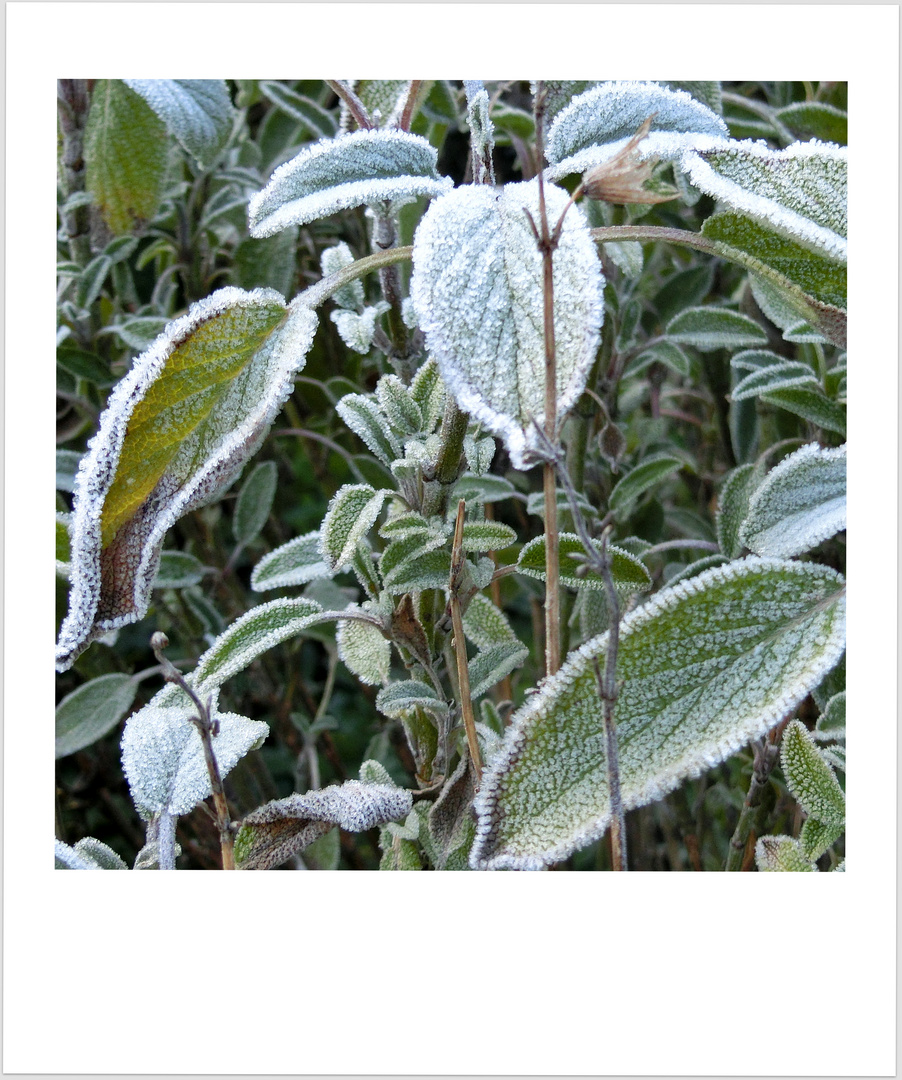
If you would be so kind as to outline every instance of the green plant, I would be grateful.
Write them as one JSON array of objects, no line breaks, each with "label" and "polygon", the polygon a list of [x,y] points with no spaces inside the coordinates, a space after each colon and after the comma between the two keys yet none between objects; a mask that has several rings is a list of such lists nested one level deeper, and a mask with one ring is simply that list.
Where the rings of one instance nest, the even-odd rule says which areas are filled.
[{"label": "green plant", "polygon": [[[737,868],[806,869],[842,860],[844,739],[845,213],[844,87],[831,84],[565,83],[60,81],[58,576],[60,580],[57,866],[274,868],[296,859],[313,868]],[[127,793],[109,757],[134,702],[120,739]],[[782,836],[798,806],[809,816],[798,838]],[[90,800],[92,782],[115,813],[113,825]],[[147,828],[129,826],[129,797]],[[202,817],[212,799],[217,827]]]}]

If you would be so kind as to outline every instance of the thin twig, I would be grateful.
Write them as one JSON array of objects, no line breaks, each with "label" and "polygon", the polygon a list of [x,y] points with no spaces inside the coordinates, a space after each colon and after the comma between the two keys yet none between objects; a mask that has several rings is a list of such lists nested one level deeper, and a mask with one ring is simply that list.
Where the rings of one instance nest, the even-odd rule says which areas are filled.
[{"label": "thin twig", "polygon": [[198,711],[198,716],[191,718],[200,735],[209,777],[220,837],[223,870],[235,870],[234,854],[229,812],[212,744],[213,736],[218,733],[218,723],[211,719],[209,706],[203,703],[181,673],[166,658],[163,651],[169,644],[165,634],[157,632],[151,637],[151,645],[155,655],[163,670],[164,679],[177,685],[191,700]]},{"label": "thin twig", "polygon": [[465,500],[461,499],[458,504],[451,560],[451,572],[449,586],[451,615],[454,638],[454,648],[458,677],[461,710],[471,761],[475,774],[477,789],[481,780],[482,764],[476,731],[469,678],[466,649],[459,594],[464,566],[464,557],[462,541],[465,507]]},{"label": "thin twig", "polygon": [[356,122],[361,129],[371,129],[373,125],[372,120],[364,104],[348,84],[340,80],[326,80],[327,84],[345,104]]},{"label": "thin twig", "polygon": [[398,123],[398,127],[402,130],[409,132],[417,101],[423,82],[422,80],[412,80],[408,92],[407,98]]}]

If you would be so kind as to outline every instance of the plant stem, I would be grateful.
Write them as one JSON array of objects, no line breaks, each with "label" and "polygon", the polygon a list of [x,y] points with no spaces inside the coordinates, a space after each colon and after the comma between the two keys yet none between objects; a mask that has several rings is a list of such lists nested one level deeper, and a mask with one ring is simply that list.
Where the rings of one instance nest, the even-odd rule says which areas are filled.
[{"label": "plant stem", "polygon": [[630,226],[611,226],[594,228],[589,231],[596,242],[628,241],[639,242],[668,242],[682,244],[711,255],[719,254],[714,244],[706,238],[691,231],[659,226],[628,225]]},{"label": "plant stem", "polygon": [[355,121],[361,129],[371,129],[373,124],[366,107],[348,84],[340,80],[326,80],[327,84],[347,106]]},{"label": "plant stem", "polygon": [[387,249],[362,258],[344,267],[315,283],[299,294],[289,305],[291,309],[302,307],[316,308],[341,288],[367,273],[411,258],[413,249],[411,245]]},{"label": "plant stem", "polygon": [[164,634],[157,632],[151,637],[151,644],[155,655],[162,668],[165,680],[176,684],[186,693],[198,710],[198,716],[191,718],[200,735],[210,782],[220,839],[223,870],[235,870],[235,865],[229,811],[225,797],[212,743],[213,736],[217,733],[218,724],[211,720],[208,706],[203,703],[181,673],[168,661],[163,652],[169,642]]},{"label": "plant stem", "polygon": [[[59,79],[58,84],[58,112],[60,128],[63,138],[61,161],[67,197],[85,190],[86,171],[83,150],[84,127],[88,109],[88,94],[87,81],[80,79]],[[80,266],[86,266],[91,257],[90,240],[90,212],[88,204],[84,204],[66,213],[65,223],[69,246],[70,258]]]},{"label": "plant stem", "polygon": [[462,572],[464,568],[464,555],[462,547],[462,538],[466,501],[461,499],[458,504],[451,560],[451,573],[449,589],[451,614],[461,710],[472,766],[474,770],[477,790],[481,779],[482,763],[476,732],[475,721],[470,688],[465,639],[459,595]]},{"label": "plant stem", "polygon": [[734,833],[730,841],[729,851],[724,869],[731,872],[740,871],[746,864],[745,856],[751,837],[754,842],[754,826],[765,792],[769,786],[771,773],[779,757],[779,734],[785,726],[785,722],[769,732],[766,739],[758,742],[755,746],[753,769],[749,787]]}]

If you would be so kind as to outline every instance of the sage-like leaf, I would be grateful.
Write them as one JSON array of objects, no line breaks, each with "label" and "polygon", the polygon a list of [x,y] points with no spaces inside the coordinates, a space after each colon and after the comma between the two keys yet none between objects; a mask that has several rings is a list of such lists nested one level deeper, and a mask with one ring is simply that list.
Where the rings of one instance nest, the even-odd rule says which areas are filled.
[{"label": "sage-like leaf", "polygon": [[759,872],[817,872],[817,866],[805,853],[799,840],[786,836],[767,836],[759,839],[755,848],[756,865]]},{"label": "sage-like leaf", "polygon": [[347,566],[352,560],[359,541],[363,539],[375,523],[386,498],[394,493],[388,489],[376,490],[368,485],[344,485],[331,500],[320,530],[321,553],[327,566],[334,573]]},{"label": "sage-like leaf", "polygon": [[205,575],[210,572],[195,556],[187,552],[173,551],[161,551],[159,566],[153,584],[153,589],[178,589],[187,588],[200,583]]},{"label": "sage-like leaf", "polygon": [[472,598],[463,615],[463,626],[466,637],[480,649],[486,649],[496,644],[517,642],[516,636],[506,616],[487,596],[477,593]]},{"label": "sage-like leaf", "polygon": [[296,538],[267,554],[256,564],[251,574],[250,584],[254,591],[261,592],[271,589],[300,585],[317,579],[332,577],[332,572],[322,557],[320,547],[320,532],[316,530]]},{"label": "sage-like leaf", "polygon": [[[845,634],[843,578],[827,567],[753,557],[707,571],[664,591],[622,619],[617,664],[618,695],[616,709],[622,803],[627,810],[662,797],[686,779],[711,768],[772,727],[807,695],[842,656]],[[476,803],[479,824],[471,861],[478,868],[539,869],[602,836],[611,818],[604,733],[594,662],[604,663],[608,637],[604,634],[584,644],[513,718],[501,751],[488,765]]]},{"label": "sage-like leaf", "polygon": [[[605,586],[603,575],[586,563],[586,553],[581,540],[575,533],[561,533],[559,539],[560,581],[571,588],[603,590]],[[612,579],[618,593],[622,598],[651,588],[652,579],[645,565],[635,556],[620,547],[609,545],[608,550]],[[523,547],[517,562],[518,571],[532,577],[545,580],[546,541],[544,535],[533,539]],[[593,541],[593,546],[601,553],[601,541]]]},{"label": "sage-like leaf", "polygon": [[89,746],[112,730],[126,714],[131,707],[137,692],[137,683],[127,674],[111,673],[90,680],[65,697],[56,708],[56,740],[55,757],[59,759]]},{"label": "sage-like leaf", "polygon": [[740,529],[747,515],[750,497],[760,480],[756,466],[748,462],[732,470],[725,478],[719,496],[716,517],[717,541],[721,551],[730,559],[740,557],[744,546],[739,536]]},{"label": "sage-like leaf", "polygon": [[127,870],[128,866],[124,862],[109,846],[91,837],[79,841],[72,847],[58,840],[55,841],[55,868],[75,870]]},{"label": "sage-like leaf", "polygon": [[790,791],[808,815],[841,832],[845,823],[845,796],[833,770],[824,761],[814,741],[801,721],[795,720],[788,725],[784,733],[781,751],[781,764]]},{"label": "sage-like leaf", "polygon": [[650,456],[625,475],[614,487],[609,498],[609,508],[616,512],[625,511],[638,497],[668,476],[684,466],[686,462],[665,453],[658,453]]},{"label": "sage-like leaf", "polygon": [[188,314],[172,322],[114,390],[76,478],[70,609],[59,636],[56,667],[65,671],[94,638],[144,616],[165,533],[184,514],[216,498],[230,485],[263,440],[305,360],[316,326],[316,314],[306,307],[288,309],[280,295],[266,289],[247,293],[229,287],[192,306]]},{"label": "sage-like leaf", "polygon": [[774,391],[797,386],[818,386],[817,378],[811,367],[802,361],[788,360],[766,350],[748,350],[734,355],[730,365],[738,372],[748,372],[741,377],[732,390],[730,396],[733,401],[740,401]]},{"label": "sage-like leaf", "polygon": [[124,83],[141,96],[166,125],[170,132],[188,152],[192,154],[202,166],[210,165],[230,134],[234,113],[226,84],[223,80],[208,79],[179,80],[157,79],[125,79]]},{"label": "sage-like leaf", "polygon": [[[388,681],[391,657],[391,644],[377,625],[355,619],[342,619],[337,623],[336,638],[339,657],[364,684],[381,686]],[[362,610],[378,615],[378,609],[372,601],[365,601],[361,606]]]},{"label": "sage-like leaf", "polygon": [[473,700],[477,699],[503,679],[522,666],[529,656],[529,649],[516,639],[495,644],[479,652],[468,663],[468,673],[470,684],[470,695]]},{"label": "sage-like leaf", "polygon": [[351,394],[342,398],[336,407],[336,411],[347,426],[359,436],[376,457],[386,465],[390,466],[393,461],[402,456],[402,446],[392,432],[387,418],[374,398],[369,395]]},{"label": "sage-like leaf", "polygon": [[724,136],[728,134],[726,125],[721,117],[684,91],[671,89],[652,82],[627,82],[605,82],[574,98],[571,103],[557,114],[548,132],[546,156],[551,166],[547,174],[554,180],[573,173],[583,173],[606,161],[623,148],[647,119],[652,116],[650,133],[639,146],[640,156],[672,160],[677,158],[701,136]]},{"label": "sage-like leaf", "polygon": [[236,541],[241,544],[248,544],[257,537],[265,525],[271,510],[275,495],[278,475],[277,464],[273,461],[266,461],[255,466],[242,485],[236,502],[233,523],[233,530]]},{"label": "sage-like leaf", "polygon": [[773,150],[763,143],[712,138],[700,141],[683,155],[680,164],[695,186],[724,204],[834,259],[845,260],[847,253],[847,148],[819,142],[795,143],[783,150]]},{"label": "sage-like leaf", "polygon": [[684,309],[667,324],[666,338],[678,343],[691,345],[701,351],[711,351],[721,348],[734,348],[767,344],[767,335],[759,325],[746,316],[728,309],[705,306]]},{"label": "sage-like leaf", "polygon": [[826,450],[813,443],[802,447],[770,471],[751,496],[747,515],[738,535],[741,542],[757,554],[781,557],[790,557],[802,554],[846,527],[846,446]]},{"label": "sage-like leaf", "polygon": [[437,716],[448,716],[448,704],[439,698],[435,689],[428,684],[415,680],[404,680],[406,681],[393,683],[379,692],[376,699],[376,705],[380,712],[391,718],[399,718],[419,707]]},{"label": "sage-like leaf", "polygon": [[248,210],[251,236],[269,236],[291,225],[300,225],[356,206],[408,202],[420,196],[434,197],[451,188],[452,180],[440,176],[436,170],[437,152],[424,138],[399,130],[362,130],[317,142],[277,169],[264,189],[251,199]]},{"label": "sage-like leaf", "polygon": [[[506,185],[500,193],[485,185],[461,187],[433,202],[415,233],[411,295],[419,322],[446,385],[462,409],[504,440],[515,468],[529,468],[529,453],[540,446],[535,424],[544,425],[545,357],[542,260],[526,212],[539,222],[537,181]],[[603,315],[602,293],[604,282],[597,253],[581,208],[572,205],[564,218],[560,242],[553,261],[558,424],[579,398],[596,352]],[[554,228],[569,200],[566,191],[547,184],[545,197],[550,228]]]},{"label": "sage-like leaf", "polygon": [[346,831],[363,832],[381,824],[406,817],[412,809],[411,793],[395,786],[349,780],[342,784],[271,802],[248,815],[241,823],[235,843],[236,868],[242,870],[272,869],[282,864],[337,825]]}]

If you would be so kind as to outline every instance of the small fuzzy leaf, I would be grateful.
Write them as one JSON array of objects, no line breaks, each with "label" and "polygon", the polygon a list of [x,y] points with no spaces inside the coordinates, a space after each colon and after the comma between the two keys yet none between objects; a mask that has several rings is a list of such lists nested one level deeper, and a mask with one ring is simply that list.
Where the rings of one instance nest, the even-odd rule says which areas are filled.
[{"label": "small fuzzy leaf", "polygon": [[365,356],[370,350],[377,327],[376,321],[390,306],[383,302],[366,308],[360,313],[342,309],[333,311],[330,316],[344,344],[350,349]]},{"label": "small fuzzy leaf", "polygon": [[405,559],[393,568],[389,580],[383,579],[384,587],[394,595],[429,589],[440,589],[447,588],[450,575],[450,549],[446,548],[420,549],[420,553]]},{"label": "small fuzzy leaf", "polygon": [[96,81],[92,95],[84,139],[87,188],[110,229],[117,235],[126,233],[150,219],[158,207],[162,194],[167,162],[166,128],[140,96],[116,79]]},{"label": "small fuzzy leaf", "polygon": [[763,402],[788,411],[818,426],[845,436],[846,432],[846,407],[830,398],[819,388],[803,386],[773,390],[760,396]]},{"label": "small fuzzy leaf", "polygon": [[438,697],[436,690],[428,684],[413,679],[391,684],[380,691],[376,699],[376,708],[386,716],[393,718],[400,718],[419,707],[430,713],[440,716],[448,716],[448,705]]},{"label": "small fuzzy leaf", "polygon": [[759,325],[746,316],[728,309],[705,306],[685,309],[668,323],[665,335],[672,341],[693,346],[700,351],[712,351],[722,348],[730,349],[748,346],[763,345],[767,344],[767,335]]},{"label": "small fuzzy leaf", "polygon": [[351,832],[364,832],[383,823],[407,817],[413,806],[410,792],[394,786],[349,780],[342,784],[270,802],[245,817],[240,826],[235,844],[236,867],[241,870],[270,869],[278,867],[335,826]]},{"label": "small fuzzy leaf", "polygon": [[66,670],[94,638],[144,616],[167,529],[186,513],[215,499],[230,485],[263,440],[304,363],[316,326],[316,314],[308,308],[287,309],[280,295],[264,289],[249,293],[229,287],[192,306],[187,315],[173,322],[114,389],[76,478],[69,613],[61,629],[57,653],[57,669]]},{"label": "small fuzzy leaf", "polygon": [[[600,590],[605,588],[604,579],[598,572],[588,567],[585,562],[585,550],[579,536],[571,533],[560,533],[559,541],[560,581],[569,588]],[[635,556],[620,547],[609,545],[608,552],[615,589],[621,597],[648,590],[653,583],[646,566]],[[518,570],[529,576],[545,581],[546,567],[546,541],[543,535],[527,543],[522,549],[517,564]],[[593,545],[600,552],[602,542],[593,540]]]},{"label": "small fuzzy leaf", "polygon": [[161,551],[159,566],[153,584],[153,589],[177,589],[186,588],[199,584],[209,571],[195,556],[188,552],[174,551]]},{"label": "small fuzzy leaf", "polygon": [[124,862],[110,847],[92,837],[79,840],[73,848],[58,840],[55,841],[55,869],[90,870],[127,870],[128,866]]},{"label": "small fuzzy leaf", "polygon": [[734,402],[756,397],[766,393],[790,387],[803,386],[818,386],[817,377],[810,366],[801,361],[790,361],[764,350],[749,350],[734,355],[731,362],[736,372],[744,370],[749,371],[733,387],[730,396]]},{"label": "small fuzzy leaf", "polygon": [[277,486],[278,470],[275,461],[257,463],[242,485],[237,498],[233,520],[233,531],[236,541],[241,544],[248,544],[257,537],[265,525],[271,511]]},{"label": "small fuzzy leaf", "polygon": [[402,447],[391,431],[388,419],[379,407],[374,398],[368,395],[351,394],[341,398],[336,407],[336,411],[348,427],[358,435],[378,459],[388,466],[396,459],[402,457]]},{"label": "small fuzzy leaf", "polygon": [[817,872],[816,864],[806,856],[799,841],[787,836],[768,836],[758,839],[755,851],[756,865],[759,872]]},{"label": "small fuzzy leaf", "polygon": [[[380,573],[385,588],[398,592],[396,582],[409,579],[411,566],[422,561],[425,555],[443,546],[447,539],[444,531],[439,528],[430,528],[428,533],[414,533],[390,541],[380,559]],[[444,582],[447,586],[447,576]]]},{"label": "small fuzzy leaf", "polygon": [[332,573],[321,554],[320,543],[320,532],[317,530],[295,538],[264,556],[256,565],[251,574],[250,584],[254,591],[261,592],[271,589],[300,585],[318,579],[331,577]]},{"label": "small fuzzy leaf", "polygon": [[294,224],[303,224],[356,206],[408,202],[420,196],[435,197],[453,186],[450,179],[440,177],[436,170],[437,152],[424,138],[399,130],[362,130],[317,142],[277,169],[265,188],[249,202],[250,235],[257,237],[268,236]]},{"label": "small fuzzy leaf", "polygon": [[[351,672],[365,684],[381,686],[388,681],[390,671],[391,643],[376,625],[355,619],[343,619],[338,622],[336,637],[339,658],[344,662]],[[379,614],[372,602],[365,601],[361,609]]]},{"label": "small fuzzy leaf", "polygon": [[728,558],[737,558],[742,552],[744,546],[739,537],[740,528],[747,515],[750,497],[760,480],[756,467],[749,463],[738,467],[726,475],[719,496],[716,517],[717,538],[720,549]]},{"label": "small fuzzy leaf", "polygon": [[130,709],[137,692],[137,683],[127,674],[114,673],[100,676],[87,682],[65,697],[56,708],[56,742],[55,757],[59,759],[91,745],[114,728]]},{"label": "small fuzzy leaf", "polygon": [[423,430],[423,415],[419,406],[409,391],[396,375],[386,375],[379,379],[376,388],[376,397],[383,412],[396,430],[405,435],[417,434]]},{"label": "small fuzzy leaf", "polygon": [[672,341],[666,339],[657,342],[640,353],[633,361],[628,364],[625,374],[630,375],[635,375],[645,370],[653,363],[661,364],[668,368],[680,377],[689,378],[691,370],[689,359],[684,351]]},{"label": "small fuzzy leaf", "polygon": [[844,823],[832,823],[823,821],[813,817],[808,817],[804,822],[800,830],[799,837],[803,853],[812,860],[818,859],[842,836],[845,829]]},{"label": "small fuzzy leaf", "polygon": [[642,156],[671,160],[679,158],[686,148],[695,145],[701,135],[724,136],[729,133],[722,118],[684,91],[671,89],[652,82],[607,82],[587,90],[558,113],[548,132],[545,155],[551,164],[548,174],[554,180],[575,172],[583,173],[603,163],[620,151],[648,118],[652,117],[650,133],[640,145]]},{"label": "small fuzzy leaf", "polygon": [[741,142],[714,138],[700,141],[683,155],[680,164],[695,186],[724,204],[831,258],[845,260],[847,251],[847,152],[845,148],[819,142],[795,143],[782,150],[773,150],[762,142]]},{"label": "small fuzzy leaf", "polygon": [[802,554],[846,527],[846,448],[824,449],[813,443],[802,447],[770,471],[751,496],[747,516],[739,532],[739,540],[756,554],[789,558]]},{"label": "small fuzzy leaf", "polygon": [[824,707],[816,725],[816,734],[821,736],[840,739],[845,737],[846,719],[846,691],[840,691],[829,698]]},{"label": "small fuzzy leaf", "polygon": [[412,399],[418,406],[423,417],[423,432],[433,431],[444,413],[446,397],[445,389],[436,361],[431,358],[416,372],[409,391]]},{"label": "small fuzzy leaf", "polygon": [[847,113],[827,103],[812,101],[795,102],[776,111],[776,119],[795,136],[800,139],[815,139],[843,146],[848,142],[848,117]]},{"label": "small fuzzy leaf", "polygon": [[516,669],[520,668],[529,656],[529,649],[518,640],[497,643],[477,653],[475,657],[468,662],[468,670],[471,697],[474,701],[481,696]]},{"label": "small fuzzy leaf", "polygon": [[202,166],[209,166],[226,141],[231,131],[234,113],[226,83],[222,80],[210,79],[176,80],[158,79],[125,79],[125,83],[143,98],[164,123],[169,131],[189,153],[193,155]]},{"label": "small fuzzy leaf", "polygon": [[781,765],[790,791],[808,815],[832,827],[841,828],[845,825],[845,796],[833,771],[823,759],[814,741],[801,721],[793,720],[784,732],[781,750]]},{"label": "small fuzzy leaf", "polygon": [[262,80],[260,84],[260,91],[284,112],[304,125],[305,130],[313,139],[332,137],[337,133],[337,125],[332,114],[314,101],[296,92],[281,82]]},{"label": "small fuzzy leaf", "polygon": [[[136,808],[146,820],[163,811],[175,815],[187,814],[200,802],[212,793],[201,738],[191,718],[198,713],[192,704],[171,707],[156,705],[152,702],[129,718],[122,739],[122,764]],[[219,726],[219,733],[211,738],[220,776],[224,778],[242,756],[263,742],[269,732],[268,724],[231,713],[220,713],[216,710],[214,693],[212,716]],[[153,700],[162,699],[162,693]]]},{"label": "small fuzzy leaf", "polygon": [[464,473],[458,480],[452,492],[452,502],[464,498],[469,503],[476,501],[487,503],[492,503],[518,495],[517,490],[511,482],[505,478],[490,474],[480,476],[470,473]]},{"label": "small fuzzy leaf", "polygon": [[651,456],[639,464],[623,477],[614,487],[609,498],[609,508],[617,513],[625,511],[639,496],[676,471],[684,466],[686,462],[665,453],[659,453]]},{"label": "small fuzzy leaf", "polygon": [[463,550],[467,552],[478,552],[501,551],[516,542],[517,536],[515,529],[502,523],[493,521],[469,521],[464,523],[462,541]]},{"label": "small fuzzy leaf", "polygon": [[357,485],[344,485],[331,500],[320,530],[322,557],[332,573],[337,572],[351,563],[358,544],[367,534],[376,522],[386,498],[394,493],[388,489],[375,490],[367,484]]},{"label": "small fuzzy leaf", "polygon": [[488,597],[478,593],[472,597],[463,615],[463,624],[466,637],[480,649],[484,650],[496,644],[516,642],[516,637],[505,615]]},{"label": "small fuzzy leaf", "polygon": [[[751,558],[709,570],[662,592],[622,619],[617,664],[618,695],[616,709],[622,801],[626,810],[662,798],[684,780],[716,765],[771,728],[810,692],[843,654],[845,634],[843,580],[835,571],[819,565]],[[502,748],[486,769],[475,805],[478,817],[477,838],[470,861],[474,868],[539,869],[602,836],[610,820],[604,732],[594,662],[606,656],[607,633],[580,647],[513,717]]]},{"label": "small fuzzy leaf", "polygon": [[[347,244],[342,241],[333,247],[323,250],[321,258],[321,265],[324,277],[335,273],[354,262],[353,254]],[[340,288],[332,294],[332,299],[339,307],[354,311],[361,311],[365,304],[365,295],[363,283],[358,277],[347,285]]]},{"label": "small fuzzy leaf", "polygon": [[[429,349],[438,362],[444,381],[460,407],[504,440],[515,468],[528,468],[527,453],[540,445],[533,423],[544,424],[544,378],[545,364],[542,261],[526,212],[539,222],[537,181],[505,185],[500,193],[486,185],[460,187],[431,204],[414,237],[411,297]],[[554,310],[557,356],[557,387],[558,421],[571,409],[580,396],[596,352],[603,315],[602,293],[604,282],[596,249],[581,208],[569,207],[554,260]],[[566,192],[549,184],[544,188],[548,219],[557,222],[569,199]]]},{"label": "small fuzzy leaf", "polygon": [[464,453],[468,467],[475,475],[484,475],[489,471],[496,451],[495,439],[488,437],[477,439],[470,435],[466,435],[464,441]]}]

